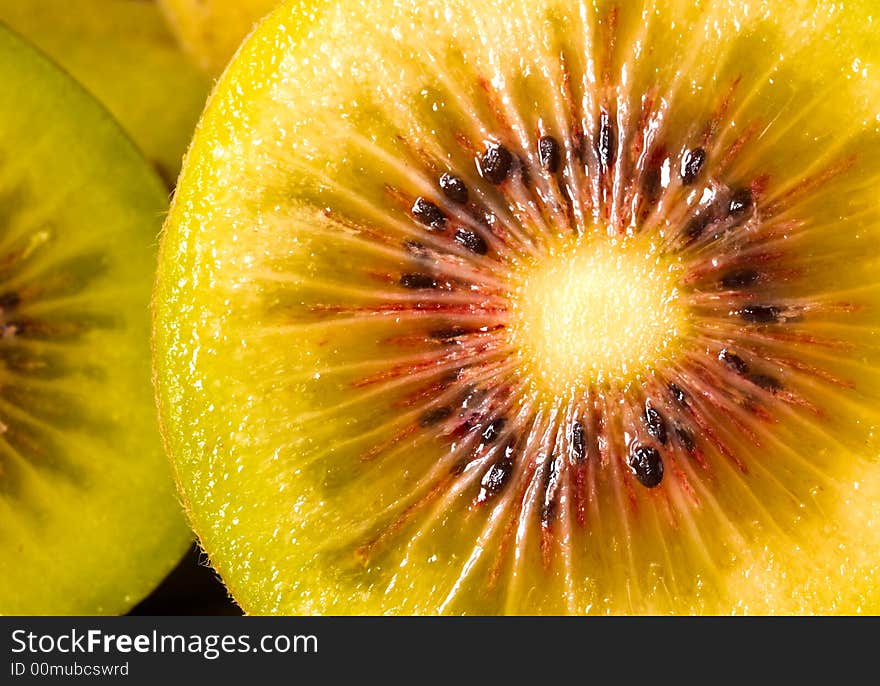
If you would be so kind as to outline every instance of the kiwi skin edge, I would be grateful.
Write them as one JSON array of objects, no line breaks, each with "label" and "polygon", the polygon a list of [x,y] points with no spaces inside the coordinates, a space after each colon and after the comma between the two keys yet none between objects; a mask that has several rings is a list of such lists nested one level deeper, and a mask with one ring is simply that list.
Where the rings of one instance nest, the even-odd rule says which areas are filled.
[{"label": "kiwi skin edge", "polygon": [[[269,78],[255,85],[249,74],[271,74],[273,70],[268,60],[273,47],[293,40],[278,28],[279,23],[296,32],[307,32],[308,24],[298,22],[299,13],[310,15],[301,4],[280,9],[262,25],[243,48],[222,79],[196,135],[181,182],[181,189],[173,207],[163,241],[163,253],[154,301],[154,369],[166,443],[172,457],[189,514],[212,560],[233,594],[247,611],[258,612],[272,608],[267,591],[259,587],[258,581],[248,588],[246,571],[236,566],[242,563],[225,549],[228,544],[223,535],[223,522],[207,517],[203,503],[190,501],[192,464],[209,463],[211,454],[193,454],[191,446],[187,446],[187,432],[201,429],[198,416],[181,417],[178,408],[185,399],[185,381],[178,377],[174,363],[164,358],[169,341],[184,341],[186,323],[170,321],[168,313],[192,306],[176,287],[175,266],[167,255],[180,244],[170,242],[169,233],[182,231],[190,213],[197,215],[204,201],[201,195],[212,185],[210,157],[211,145],[225,147],[236,133],[223,122],[244,120],[251,114],[247,103],[259,100]],[[769,606],[749,595],[760,592],[747,579],[737,578],[735,573],[726,581],[733,596],[742,590],[743,606],[722,606],[728,611],[808,611],[810,595],[831,605],[816,605],[817,611],[830,606],[839,611],[876,611],[876,595],[869,580],[874,570],[861,558],[859,586],[845,601],[829,600],[816,587],[816,580],[798,578],[799,587],[786,586],[774,575],[778,573],[797,578],[796,569],[786,570],[787,564],[797,562],[771,550],[768,559],[761,559],[761,551],[754,551],[754,558],[744,561],[743,570],[755,573],[766,562],[763,581],[777,589],[778,597],[770,597]],[[871,502],[866,494],[878,492],[876,474],[868,467],[860,479],[859,502]],[[864,515],[863,521],[872,522],[871,511],[860,512],[842,513],[843,521],[851,514],[853,530],[859,527],[854,521]],[[818,541],[824,540],[821,523],[805,535]],[[293,604],[284,607],[285,611],[314,611],[314,606]],[[711,611],[712,604],[705,607],[687,606],[684,611]],[[364,606],[339,604],[349,611],[364,611]],[[229,84],[242,86],[244,93],[237,93]],[[835,578],[835,582],[843,586],[846,579]],[[381,610],[381,605],[371,605],[368,609]],[[874,549],[876,541],[868,541],[870,549]],[[210,306],[214,304],[201,301],[200,305]],[[756,309],[754,316],[763,317]]]},{"label": "kiwi skin edge", "polygon": [[[217,80],[196,128],[184,159],[178,186],[191,175],[199,175],[196,170],[188,171],[187,160],[199,155],[198,146],[200,141],[222,136],[224,117],[236,118],[235,113],[243,108],[245,95],[237,96],[220,90],[219,85],[229,79],[245,78],[251,70],[269,69],[271,58],[269,54],[273,42],[271,25],[272,17],[284,10],[280,6],[259,23]],[[152,380],[158,413],[158,421],[165,454],[172,457],[175,450],[175,433],[168,425],[168,414],[160,411],[167,399],[163,392],[166,387],[161,361],[165,344],[160,338],[160,328],[157,322],[159,310],[173,300],[166,292],[168,283],[164,280],[160,262],[156,275],[151,302],[151,314],[153,321],[151,336],[152,362]],[[217,571],[231,595],[247,614],[256,614],[240,601],[241,596],[230,576],[224,573],[224,563],[210,552],[210,547],[205,545],[209,532],[201,527],[187,495],[186,481],[182,477],[177,462],[173,459],[169,459],[173,477],[177,485],[179,500],[193,532],[211,566]],[[331,0],[314,0],[304,3],[296,25],[298,33],[305,33],[309,27],[306,17],[315,17]],[[179,189],[173,196],[167,216],[171,218],[177,206],[190,202]],[[159,251],[161,255],[166,241],[167,225],[161,233]],[[249,92],[255,94],[260,93],[258,88]],[[262,59],[257,55],[264,53]]]}]

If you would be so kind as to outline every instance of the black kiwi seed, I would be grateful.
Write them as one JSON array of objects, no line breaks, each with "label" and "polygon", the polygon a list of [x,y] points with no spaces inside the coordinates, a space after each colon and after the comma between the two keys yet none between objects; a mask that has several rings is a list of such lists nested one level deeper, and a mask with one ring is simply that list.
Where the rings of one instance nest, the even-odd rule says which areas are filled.
[{"label": "black kiwi seed", "polygon": [[437,283],[435,279],[429,275],[420,273],[406,273],[401,276],[399,282],[402,287],[413,290],[418,290],[433,289],[437,287]]},{"label": "black kiwi seed", "polygon": [[541,521],[545,526],[549,525],[555,517],[557,506],[555,499],[548,499],[543,505],[540,511]]},{"label": "black kiwi seed", "polygon": [[423,244],[417,241],[411,240],[404,241],[404,249],[414,257],[418,259],[426,259],[429,255],[428,248]]},{"label": "black kiwi seed", "polygon": [[650,205],[654,205],[659,200],[662,189],[662,178],[660,169],[656,167],[650,167],[645,173],[641,181],[641,186],[646,202]]},{"label": "black kiwi seed", "polygon": [[774,377],[768,375],[757,373],[758,374],[753,374],[748,377],[749,381],[761,388],[773,392],[780,391],[783,387],[781,382]]},{"label": "black kiwi seed", "polygon": [[748,364],[739,356],[735,353],[725,348],[719,352],[718,359],[724,363],[738,374],[745,375],[749,372]]},{"label": "black kiwi seed", "polygon": [[763,324],[775,322],[777,321],[781,312],[777,306],[769,305],[754,304],[748,305],[739,310],[739,314],[740,318],[749,323]]},{"label": "black kiwi seed", "polygon": [[454,239],[456,242],[475,254],[484,255],[488,253],[488,246],[485,240],[478,234],[467,229],[459,228],[454,235]]},{"label": "black kiwi seed", "polygon": [[661,483],[663,476],[663,464],[661,456],[658,450],[652,446],[638,445],[631,450],[628,463],[640,483],[647,488],[653,488],[657,486]]},{"label": "black kiwi seed", "polygon": [[452,413],[452,408],[445,406],[433,408],[422,414],[419,420],[419,423],[422,428],[430,427],[450,417]]},{"label": "black kiwi seed", "polygon": [[7,311],[11,310],[18,306],[21,302],[21,297],[16,291],[8,291],[0,295],[0,309]]},{"label": "black kiwi seed", "polygon": [[542,523],[546,525],[549,524],[556,514],[557,506],[558,476],[558,459],[551,455],[545,477],[545,491],[544,502],[541,509],[540,515]]},{"label": "black kiwi seed", "polygon": [[531,179],[531,175],[528,167],[520,158],[518,166],[520,177],[522,183],[526,188],[531,187],[532,180]]},{"label": "black kiwi seed", "polygon": [[665,421],[659,411],[655,408],[650,406],[646,406],[643,419],[648,433],[660,443],[665,445],[668,439]]},{"label": "black kiwi seed", "polygon": [[453,174],[443,173],[439,179],[439,186],[441,190],[448,199],[456,203],[461,204],[467,203],[469,196],[467,187],[463,180]]},{"label": "black kiwi seed", "polygon": [[413,204],[411,211],[414,218],[420,223],[432,230],[441,230],[445,227],[446,221],[446,217],[438,206],[422,197],[418,197]]},{"label": "black kiwi seed", "polygon": [[578,463],[583,461],[586,456],[586,450],[584,428],[580,421],[576,421],[572,424],[571,431],[571,455],[573,462]]},{"label": "black kiwi seed", "polygon": [[501,491],[508,481],[514,466],[515,442],[511,441],[504,449],[504,453],[486,472],[481,481],[481,489],[477,499],[477,503],[482,503],[494,496]]},{"label": "black kiwi seed", "polygon": [[693,216],[687,223],[684,230],[685,236],[690,240],[695,240],[700,237],[707,227],[712,223],[713,219],[712,215],[707,210],[707,212]]},{"label": "black kiwi seed", "polygon": [[487,393],[486,389],[480,388],[476,384],[470,383],[464,387],[460,396],[460,405],[462,409],[467,409],[469,406],[472,407],[481,401],[485,397]]},{"label": "black kiwi seed", "polygon": [[488,148],[480,159],[479,164],[479,168],[481,175],[491,183],[495,185],[501,184],[508,176],[511,170],[513,163],[513,158],[510,152],[502,145],[493,145]]},{"label": "black kiwi seed", "polygon": [[674,383],[668,383],[668,389],[672,398],[676,400],[676,402],[683,406],[687,406],[687,395],[679,386]]},{"label": "black kiwi seed", "polygon": [[437,383],[437,388],[441,390],[445,390],[449,388],[454,384],[460,380],[463,369],[455,369],[448,372],[441,376]]},{"label": "black kiwi seed", "polygon": [[739,217],[746,213],[752,205],[753,201],[752,191],[748,188],[741,188],[734,192],[729,201],[728,206],[728,214],[732,217]]},{"label": "black kiwi seed", "polygon": [[693,435],[687,430],[682,427],[676,427],[676,435],[684,448],[689,453],[694,453],[696,449],[695,441]]},{"label": "black kiwi seed", "polygon": [[706,153],[703,148],[699,147],[686,152],[682,160],[680,173],[683,185],[688,186],[694,183],[698,177],[706,160]]},{"label": "black kiwi seed", "polygon": [[497,439],[498,436],[506,423],[506,417],[499,417],[492,421],[484,430],[482,434],[483,441],[486,443],[490,443]]},{"label": "black kiwi seed", "polygon": [[429,334],[431,339],[449,342],[468,333],[468,331],[461,327],[453,327],[446,329],[442,329],[432,330]]},{"label": "black kiwi seed", "polygon": [[743,268],[741,269],[736,269],[726,273],[721,279],[720,284],[726,289],[740,289],[754,284],[759,279],[759,271],[749,268]]},{"label": "black kiwi seed", "polygon": [[607,112],[603,111],[600,115],[600,120],[599,133],[596,148],[602,170],[608,171],[613,163],[616,152],[616,142],[613,127],[610,116]]},{"label": "black kiwi seed", "polygon": [[543,136],[538,141],[538,150],[539,160],[542,167],[551,174],[555,173],[559,170],[561,158],[560,155],[560,147],[558,142],[553,136]]}]

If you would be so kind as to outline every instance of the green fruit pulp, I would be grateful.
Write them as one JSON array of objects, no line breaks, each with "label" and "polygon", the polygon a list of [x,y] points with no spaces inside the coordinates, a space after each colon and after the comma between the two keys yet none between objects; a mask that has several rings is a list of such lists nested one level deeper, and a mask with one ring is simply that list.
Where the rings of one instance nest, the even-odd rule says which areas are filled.
[{"label": "green fruit pulp", "polygon": [[135,2],[131,0],[78,0],[75,4],[62,0],[1,0],[0,19],[55,60],[99,100],[114,116],[170,184],[176,180],[181,161],[208,93],[209,82],[189,61],[176,44],[159,10],[153,2]]},{"label": "green fruit pulp", "polygon": [[76,83],[42,55],[5,29],[0,29],[0,77],[5,85],[0,98],[0,251],[2,292],[18,295],[18,305],[5,296],[0,347],[0,612],[7,614],[114,614],[124,612],[145,596],[174,565],[190,540],[159,440],[149,370],[149,303],[156,233],[167,195],[163,184],[109,114]]}]

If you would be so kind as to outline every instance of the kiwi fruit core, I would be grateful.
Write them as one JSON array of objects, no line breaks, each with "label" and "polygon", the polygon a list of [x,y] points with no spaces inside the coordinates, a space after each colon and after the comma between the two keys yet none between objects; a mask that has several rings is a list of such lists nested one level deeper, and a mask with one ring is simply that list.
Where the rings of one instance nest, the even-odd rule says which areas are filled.
[{"label": "kiwi fruit core", "polygon": [[598,232],[595,240],[554,251],[512,277],[507,328],[510,334],[510,347],[522,357],[522,370],[555,398],[572,391],[584,392],[590,383],[623,382],[655,367],[670,356],[686,324],[687,313],[679,295],[675,261],[660,258],[657,247],[635,239],[608,239],[606,234]]},{"label": "kiwi fruit core", "polygon": [[148,311],[153,270],[155,237],[168,193],[160,179],[105,109],[45,56],[0,25],[0,74],[4,82],[0,103],[0,479],[0,614],[118,614],[126,611],[145,596],[173,567],[191,540],[161,445],[150,381]]},{"label": "kiwi fruit core", "polygon": [[165,229],[155,299],[154,360],[164,434],[193,525],[219,573],[246,611],[260,613],[582,613],[877,612],[878,608],[878,331],[880,209],[871,190],[878,179],[880,98],[870,75],[877,48],[869,29],[870,3],[793,3],[782,16],[758,2],[437,2],[287,3],[262,24],[226,70],[203,118]]}]

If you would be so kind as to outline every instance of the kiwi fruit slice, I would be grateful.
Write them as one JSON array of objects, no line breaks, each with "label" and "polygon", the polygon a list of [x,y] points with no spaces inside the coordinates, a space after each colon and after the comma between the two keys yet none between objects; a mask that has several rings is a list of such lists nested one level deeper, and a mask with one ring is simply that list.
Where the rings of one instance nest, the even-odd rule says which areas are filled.
[{"label": "kiwi fruit slice", "polygon": [[0,614],[112,614],[124,612],[147,594],[183,554],[191,537],[176,496],[158,430],[149,369],[149,305],[157,227],[168,193],[158,176],[104,108],[50,60],[6,29],[0,26],[0,76],[4,84],[0,101],[0,273],[0,548]]},{"label": "kiwi fruit slice", "polygon": [[80,82],[109,110],[152,162],[169,185],[176,179],[182,158],[208,94],[208,81],[180,49],[156,3],[130,0],[78,0],[73,4],[64,0],[0,0],[0,19],[51,57]]},{"label": "kiwi fruit slice", "polygon": [[199,126],[165,230],[155,297],[154,360],[164,432],[193,527],[233,595],[248,613],[839,613],[880,611],[880,432],[880,284],[878,279],[880,116],[872,3],[765,3],[392,0],[374,3],[292,3],[265,19],[224,74]]},{"label": "kiwi fruit slice", "polygon": [[280,0],[158,0],[181,44],[198,66],[206,73],[216,75],[222,71],[240,44],[260,19],[280,4]]}]

